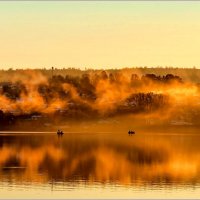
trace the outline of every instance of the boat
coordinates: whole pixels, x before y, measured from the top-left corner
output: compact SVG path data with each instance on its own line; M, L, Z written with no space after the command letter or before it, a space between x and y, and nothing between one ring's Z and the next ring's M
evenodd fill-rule
M58 130L57 133L58 136L62 136L64 133L62 130Z
M129 130L128 133L130 135L135 134L135 131Z

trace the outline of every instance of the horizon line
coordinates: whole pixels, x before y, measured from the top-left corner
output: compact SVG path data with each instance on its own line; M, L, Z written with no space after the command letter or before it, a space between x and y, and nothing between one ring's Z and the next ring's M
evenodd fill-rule
M101 70L115 70L132 69L198 69L199 71L200 67L192 66L194 67L184 67L166 66L155 66L157 67L151 66L140 66L126 67L114 68L116 67L102 68L104 67L100 68L80 67L59 67L53 66L51 67L43 67L35 68L31 67L23 68L15 68L11 67L4 69L5 68L0 68L0 71L9 71L26 70L52 70L52 67L55 70L68 70L70 69L84 71L92 70L96 71Z

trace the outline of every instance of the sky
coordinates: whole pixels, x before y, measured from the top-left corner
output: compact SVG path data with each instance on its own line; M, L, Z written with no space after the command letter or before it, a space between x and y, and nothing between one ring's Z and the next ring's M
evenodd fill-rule
M53 66L59 68L73 67L82 69L89 68L115 68L143 66L154 67L160 66L189 67L195 67L200 68L200 2L193 2L183 1L179 2L163 1L140 2L136 1L111 1L107 2L97 1L78 1L74 2L70 1L42 1L44 2L32 1L10 2L0 1L0 69L17 68L49 68Z

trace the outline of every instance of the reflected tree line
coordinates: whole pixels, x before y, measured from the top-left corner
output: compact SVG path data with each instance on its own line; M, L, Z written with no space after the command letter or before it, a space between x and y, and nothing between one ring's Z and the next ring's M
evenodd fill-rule
M106 138L102 141L92 137L83 139L74 138L69 137L65 140L60 141L52 140L52 137L37 137L31 136L27 141L27 136L23 137L7 136L3 136L0 142L0 152L1 156L0 163L0 177L6 176L9 181L15 180L16 181L41 182L45 181L48 182L52 180L56 182L81 181L107 183L109 182L114 183L127 184L131 183L138 184L161 184L165 183L172 184L195 184L199 183L199 171L200 171L198 150L191 153L183 149L186 147L190 147L191 138L187 139L185 146L181 146L181 143L175 140L170 142L164 138L148 138L145 144L143 138L136 138L133 140L128 139L126 140L121 138L113 140L113 138ZM194 146L198 148L198 144L191 143ZM176 149L172 148L176 144Z

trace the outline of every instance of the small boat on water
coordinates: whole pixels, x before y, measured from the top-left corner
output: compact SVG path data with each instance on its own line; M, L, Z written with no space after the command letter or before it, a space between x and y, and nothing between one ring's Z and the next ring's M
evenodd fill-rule
M129 130L128 133L130 135L135 134L135 131Z
M58 130L57 133L58 136L62 136L64 133L62 130Z

